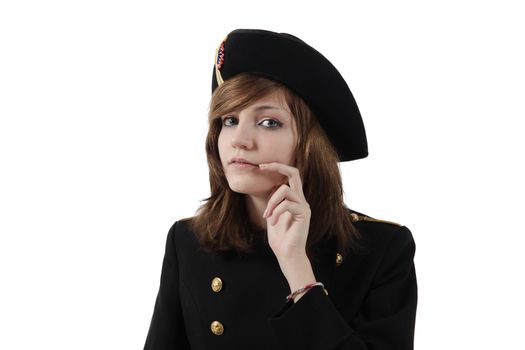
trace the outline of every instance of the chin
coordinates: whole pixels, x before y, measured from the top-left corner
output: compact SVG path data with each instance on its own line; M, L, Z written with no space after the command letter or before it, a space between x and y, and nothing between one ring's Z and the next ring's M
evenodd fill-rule
M232 180L228 180L228 183L231 190L235 192L250 195L254 195L267 193L271 192L274 186L277 185L272 182L261 180L260 181L254 180L247 180L236 179Z

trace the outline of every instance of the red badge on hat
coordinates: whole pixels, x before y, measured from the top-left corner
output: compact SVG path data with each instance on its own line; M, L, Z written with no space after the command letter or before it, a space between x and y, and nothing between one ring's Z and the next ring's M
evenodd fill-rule
M224 41L223 41L218 49L217 56L216 65L217 69L219 69L221 68L223 63L224 63Z

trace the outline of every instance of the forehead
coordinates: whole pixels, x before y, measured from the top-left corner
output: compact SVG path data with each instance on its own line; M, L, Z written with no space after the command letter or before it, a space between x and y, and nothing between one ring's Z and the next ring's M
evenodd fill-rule
M242 108L241 107L241 111L243 110L256 112L258 111L269 110L287 112L285 113L290 114L290 109L287 102L285 97L282 91L278 90L275 90L257 99L256 99Z

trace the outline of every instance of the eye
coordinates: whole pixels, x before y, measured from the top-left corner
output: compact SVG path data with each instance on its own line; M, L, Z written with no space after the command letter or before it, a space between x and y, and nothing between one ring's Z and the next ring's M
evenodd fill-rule
M275 128L282 126L282 123L279 121L275 119L265 119L258 123L258 124L270 129Z
M237 124L237 120L236 118L231 116L227 116L222 119L222 125L226 126L230 126L235 125Z

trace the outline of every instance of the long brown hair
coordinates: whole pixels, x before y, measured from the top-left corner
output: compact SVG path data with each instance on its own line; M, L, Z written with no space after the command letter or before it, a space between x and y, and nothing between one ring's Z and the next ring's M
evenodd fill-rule
M223 170L218 151L218 138L222 127L221 116L232 111L241 110L257 100L276 91L281 92L296 122L298 138L295 150L295 165L298 169L303 183L303 191L311 210L310 226L306 249L308 253L316 243L333 236L337 242L338 250L343 253L357 246L358 232L350 220L350 213L343 201L343 188L338 163L338 155L313 113L302 99L285 86L275 81L256 75L243 73L229 79L215 90L211 100L209 114L209 129L206 141L206 149L209 173L211 195L199 209L192 221L192 227L203 247L213 251L233 250L247 252L251 250L254 232L261 229L250 222L244 194L235 193L230 189Z

